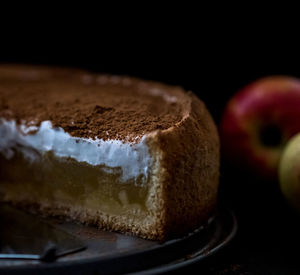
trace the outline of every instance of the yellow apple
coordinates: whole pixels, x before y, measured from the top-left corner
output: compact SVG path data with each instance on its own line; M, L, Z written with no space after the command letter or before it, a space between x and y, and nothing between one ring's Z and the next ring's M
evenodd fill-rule
M291 205L299 211L300 211L300 134L297 134L288 142L282 154L279 165L279 176L280 186L283 194L289 203Z

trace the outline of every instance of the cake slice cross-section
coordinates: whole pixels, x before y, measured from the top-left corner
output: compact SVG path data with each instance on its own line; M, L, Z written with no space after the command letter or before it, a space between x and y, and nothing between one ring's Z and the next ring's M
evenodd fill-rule
M213 214L216 207L219 178L219 139L215 125L203 102L191 92L186 92L182 88L123 76L100 75L74 69L49 68L40 66L8 65L0 65L0 201L7 202L30 211L38 212L45 215L61 216L97 226L101 229L133 234L144 238L163 241L173 237L181 236L196 229L205 223Z

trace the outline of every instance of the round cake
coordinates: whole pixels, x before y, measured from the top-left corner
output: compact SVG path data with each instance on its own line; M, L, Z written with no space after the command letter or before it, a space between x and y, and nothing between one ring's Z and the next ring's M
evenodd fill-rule
M33 66L1 65L0 70L0 200L34 211L49 215L63 216L86 223L96 225L102 229L129 233L146 238L161 241L190 232L205 223L214 212L216 206L219 177L219 139L215 125L203 102L191 92L186 92L182 88L123 76L99 75L79 70Z

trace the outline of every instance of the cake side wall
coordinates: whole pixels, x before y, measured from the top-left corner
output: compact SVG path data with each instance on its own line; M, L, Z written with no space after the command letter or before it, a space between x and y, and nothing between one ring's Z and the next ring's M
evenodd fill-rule
M147 141L152 159L153 163L152 164L148 185L149 183L149 191L147 200L146 205L148 209L149 213L148 219L145 219L143 224L140 225L142 229L146 231L150 235L152 239L163 241L165 240L165 231L166 209L166 202L163 197L164 191L164 187L162 184L162 177L165 173L165 168L160 165L162 161L164 156L164 152L158 146L156 133L151 134Z
M162 171L160 178L163 189L162 197L165 204L165 210L163 223L164 231L164 239L169 238L187 233L197 228L206 222L208 218L212 215L216 206L219 181L220 145L217 130L212 118L205 106L195 95L189 93L191 107L189 115L180 123L169 130L161 132L157 135L158 144L163 152L164 150L164 156L161 162Z

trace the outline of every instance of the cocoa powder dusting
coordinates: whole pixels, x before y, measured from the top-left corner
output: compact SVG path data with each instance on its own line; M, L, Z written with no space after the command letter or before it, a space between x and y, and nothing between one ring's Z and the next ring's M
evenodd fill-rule
M116 139L132 141L137 140L145 134L155 130L161 130L169 128L182 119L184 103L187 97L181 88L169 86L157 83L138 80L133 78L103 75L94 75L79 70L59 69L29 66L4 66L0 67L0 117L10 120L14 119L20 124L34 125L39 126L42 121L50 120L54 127L60 127L73 136L89 138Z

